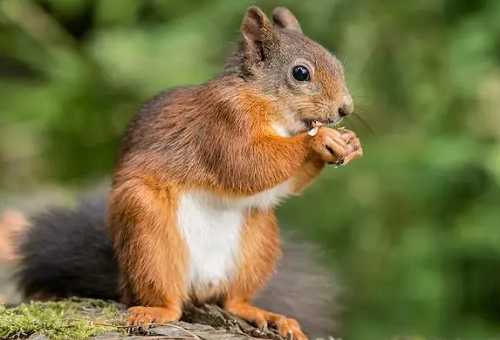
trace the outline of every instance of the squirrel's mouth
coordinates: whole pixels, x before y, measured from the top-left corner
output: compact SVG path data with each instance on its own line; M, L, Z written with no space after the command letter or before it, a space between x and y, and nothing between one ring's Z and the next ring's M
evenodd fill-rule
M343 118L344 117L336 117L335 119L329 118L323 118L309 119L305 119L304 122L308 127L312 129L314 127L315 123L320 123L323 125L336 126L342 122Z

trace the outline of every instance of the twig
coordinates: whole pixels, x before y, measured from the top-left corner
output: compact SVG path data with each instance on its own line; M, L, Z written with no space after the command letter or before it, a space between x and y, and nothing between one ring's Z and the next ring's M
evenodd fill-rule
M141 336L141 339L192 339L191 337L173 336L154 335L150 336ZM122 337L117 337L113 338L106 338L106 340L118 340L125 339Z
M196 334L185 329L179 326L171 324L153 323L149 324L142 325L144 326L169 326L175 328L184 332L187 334L191 335L194 338L198 340L201 340L201 338L197 335ZM129 328L133 328L135 326L128 326Z
M184 328L177 325L166 323L148 323L140 326L140 327L161 326L165 326L175 328L182 331L187 334L191 336L189 337L179 337L188 339L190 338L194 338L198 340L202 340L199 336L194 333L189 331ZM139 326L133 325L114 325L112 324L93 321L87 321L88 322L94 325L96 325L106 327L110 327L120 329L127 329L136 328ZM85 321L87 320L78 320L81 321Z

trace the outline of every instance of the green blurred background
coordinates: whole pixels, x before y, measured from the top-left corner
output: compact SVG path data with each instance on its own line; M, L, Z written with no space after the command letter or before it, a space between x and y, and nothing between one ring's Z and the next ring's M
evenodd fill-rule
M220 72L237 33L246 6L257 3L269 14L276 5L287 5L298 17L305 33L335 53L345 64L348 85L355 101L357 117L351 116L346 126L358 132L366 155L343 169L328 168L303 197L291 199L279 209L282 222L302 232L305 238L319 242L326 250L326 259L345 284L344 338L349 340L386 339L399 333L451 338L486 339L500 336L500 0L443 0L233 1L129 0L1 0L0 5L0 199L42 191L67 190L71 193L109 177L121 133L142 102L162 89L181 84L201 83Z

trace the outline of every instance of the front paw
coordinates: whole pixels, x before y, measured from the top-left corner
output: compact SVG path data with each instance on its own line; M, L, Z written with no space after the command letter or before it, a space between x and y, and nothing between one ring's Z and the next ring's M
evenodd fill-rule
M342 166L347 164L356 158L361 157L363 153L360 141L354 132L346 129L335 129L324 127L318 127L316 134L312 138L312 148L321 158L325 162L329 164L334 164L337 166Z

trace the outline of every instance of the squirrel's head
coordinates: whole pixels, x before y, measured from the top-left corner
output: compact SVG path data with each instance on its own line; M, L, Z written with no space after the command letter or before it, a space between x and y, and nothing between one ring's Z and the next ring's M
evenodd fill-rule
M288 134L295 134L310 129L314 120L327 124L337 124L345 116L353 111L353 102L345 83L343 67L337 58L319 44L305 36L297 19L289 10L283 7L276 8L273 12L272 22L259 7L248 7L241 25L241 42L237 50L228 63L226 68L227 72L235 72L259 92L269 97L278 107L278 116L270 119Z

